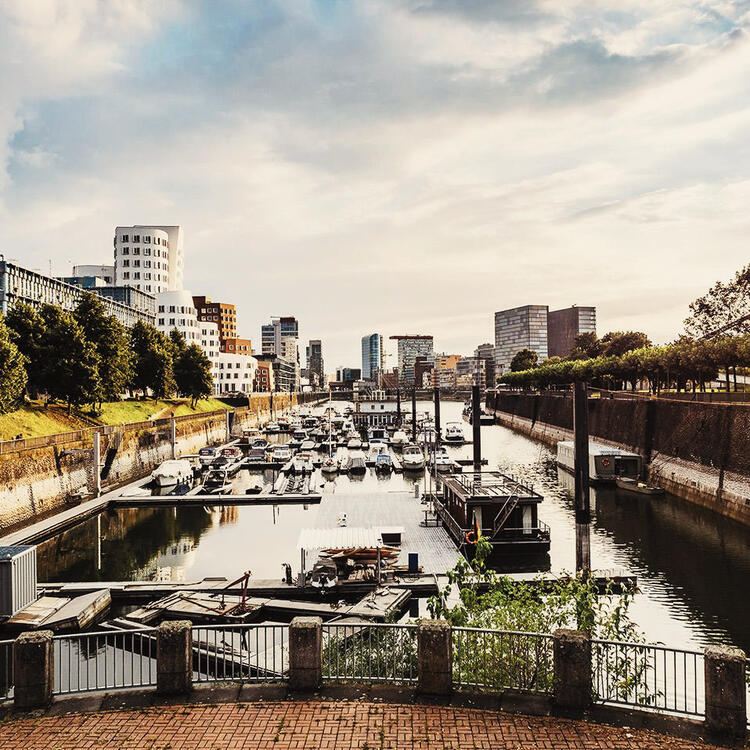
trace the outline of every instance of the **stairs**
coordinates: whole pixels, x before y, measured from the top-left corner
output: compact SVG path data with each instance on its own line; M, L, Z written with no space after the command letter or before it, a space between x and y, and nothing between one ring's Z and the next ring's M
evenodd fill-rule
M511 514L518 504L519 498L516 494L507 499L503 506L498 512L495 518L493 526L493 540L504 526Z

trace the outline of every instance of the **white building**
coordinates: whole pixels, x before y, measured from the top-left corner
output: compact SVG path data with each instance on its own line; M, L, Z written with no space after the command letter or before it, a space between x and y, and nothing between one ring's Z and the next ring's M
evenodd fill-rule
M219 393L219 367L220 345L218 327L217 323L205 321L199 321L200 331L200 339L199 344L210 361L213 384L213 392L215 396Z
M200 344L201 338L201 324L199 324L191 293L187 291L181 290L160 293L156 295L156 326L158 330L167 335L175 328L182 333L188 346L193 343Z
M149 293L157 294L162 292L182 290L184 261L183 234L181 226L132 225L116 227L114 241L114 272L116 285L129 285Z
M232 393L232 392L251 393L259 361L254 357L248 355L224 353L220 351L218 359L218 368L217 377L214 381L214 389L216 395Z
M99 279L106 285L114 285L115 271L114 265L74 265L72 269L72 276L78 278L86 278L91 277Z

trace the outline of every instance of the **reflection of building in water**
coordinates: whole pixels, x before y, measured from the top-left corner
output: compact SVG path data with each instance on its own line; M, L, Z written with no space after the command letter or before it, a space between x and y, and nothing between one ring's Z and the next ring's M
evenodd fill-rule
M214 522L221 525L226 524L231 524L236 523L239 519L239 507L235 505L230 506L222 506L217 510L219 511L218 516L214 518Z
M151 559L147 565L135 572L134 580L153 580L161 582L184 582L186 569L190 568L194 562L197 546L191 537L182 537L158 552L156 556Z

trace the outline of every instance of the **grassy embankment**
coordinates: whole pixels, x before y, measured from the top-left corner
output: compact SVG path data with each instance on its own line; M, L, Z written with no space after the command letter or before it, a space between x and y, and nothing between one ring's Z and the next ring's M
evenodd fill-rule
M95 425L130 423L171 416L172 412L176 416L232 408L220 400L211 398L199 401L195 409L191 409L189 400L177 399L148 400L142 401L129 400L105 403L100 414L94 415L90 414L87 407L68 414L65 405L51 405L45 408L42 402L29 402L16 411L0 416L0 440L9 440L19 436L25 438L78 430Z

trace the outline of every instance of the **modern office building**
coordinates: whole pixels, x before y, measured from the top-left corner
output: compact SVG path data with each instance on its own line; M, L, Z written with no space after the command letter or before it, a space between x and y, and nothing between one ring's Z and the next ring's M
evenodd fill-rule
M237 338L237 317L235 305L227 303L213 301L209 298L205 296L193 296L193 303L196 309L199 321L213 322L217 324L218 328L220 341L223 342L229 339L233 339Z
M280 355L281 349L281 341L285 338L292 338L296 341L299 337L298 321L292 316L272 318L270 323L262 326L261 331L261 349L263 354L267 354Z
M45 303L57 305L68 311L72 311L87 291L95 292L99 294L104 287L86 289L78 285L44 275L5 261L0 259L0 312L6 314L18 300L38 308ZM155 323L154 302L145 296L138 298L133 306L116 298L120 293L127 299L128 293L114 290L112 294L100 294L107 314L115 316L122 324L129 327L139 320L151 324Z
M239 354L249 356L253 355L251 340L239 338L226 338L222 340L220 338L220 351L224 353L235 354Z
M200 343L202 338L201 331L191 293L184 290L179 290L160 293L156 295L157 314L156 323L157 329L168 336L175 327L183 335L187 344Z
M324 363L322 352L322 340L310 340L306 348L306 362L307 376L311 385L322 386L325 380Z
M183 234L181 226L134 225L116 227L114 241L114 253L115 285L130 285L146 292L156 294L169 291L178 291L182 289L184 259Z
M379 375L384 370L384 359L383 338L381 334L375 333L361 337L361 351L362 359L361 366L362 378L366 380L372 380L376 381Z
M114 265L74 265L72 269L72 278L87 278L91 277L101 279L104 285L111 286L115 284L115 270Z
M397 335L389 337L398 342L398 362L399 386L413 386L415 382L414 364L417 356L433 357L433 337L429 335Z
M574 305L568 308L548 312L548 348L549 356L554 356L567 357L575 347L575 337L582 333L596 333L596 307L579 307Z
M107 285L102 277L94 276L73 276L71 277L60 277L58 280L96 294L102 297L110 299L138 310L141 310L154 317L156 311L155 296L131 286L115 286Z
M510 371L510 362L517 352L523 349L529 349L536 352L540 362L548 357L548 336L547 319L548 307L543 305L527 305L519 307L501 311L495 313L495 358L497 375Z
M494 388L496 384L495 369L495 345L488 343L478 345L474 352L474 356L480 358L485 362L484 367L486 387L490 388Z
M355 381L360 380L362 376L361 369L358 368L336 367L336 379L338 382L351 384Z
M297 389L299 382L299 369L291 362L285 360L273 354L260 354L255 357L258 362L260 367L265 363L272 368L273 386L273 390L277 392L292 392Z
M489 360L478 356L461 357L456 364L456 387L463 388L469 387L478 384L482 390L487 387L486 368Z

